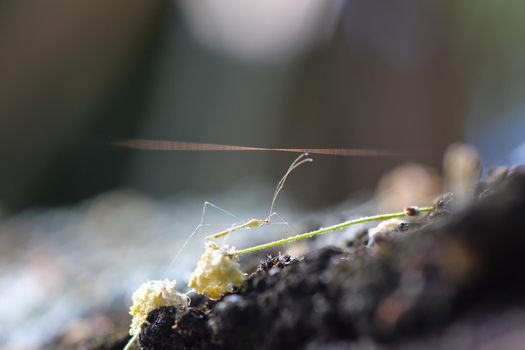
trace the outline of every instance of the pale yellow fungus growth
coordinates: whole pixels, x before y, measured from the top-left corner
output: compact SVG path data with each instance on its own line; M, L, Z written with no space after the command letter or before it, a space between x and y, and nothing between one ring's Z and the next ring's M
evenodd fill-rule
M142 325L151 311L164 306L174 306L180 308L186 308L189 303L189 297L176 291L176 281L166 280L160 280L148 281L144 283L133 293L132 298L133 304L130 309L130 314L133 316L130 328L130 334L135 335L139 333Z
M222 248L212 242L206 242L206 248L190 278L188 286L194 289L200 294L204 295L211 299L217 299L226 293L232 291L234 287L240 286L243 283L245 276L241 269L234 249Z

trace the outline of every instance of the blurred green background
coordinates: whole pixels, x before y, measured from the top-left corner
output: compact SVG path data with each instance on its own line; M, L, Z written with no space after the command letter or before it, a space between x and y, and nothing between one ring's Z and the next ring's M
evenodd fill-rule
M383 172L407 158L439 167L444 148L453 141L466 140L476 144L489 166L511 162L509 155L524 159L518 148L523 143L524 117L525 4L521 1L465 0L461 1L357 0L244 2L239 0L170 2L159 0L24 1L4 0L0 6L0 201L7 211L26 207L70 204L114 187L130 187L160 198L184 190L208 193L232 186L238 179L256 175L271 182L276 180L291 157L277 154L191 154L131 151L107 147L106 142L121 138L146 138L270 147L343 147L384 148L408 153L405 159L359 159L320 157L305 178L290 184L290 192L307 206L319 207L338 202L356 190L373 186Z

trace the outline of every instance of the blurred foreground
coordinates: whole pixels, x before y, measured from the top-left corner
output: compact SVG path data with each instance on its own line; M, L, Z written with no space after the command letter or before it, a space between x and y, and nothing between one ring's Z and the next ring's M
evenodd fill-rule
M184 241L199 222L204 199L186 196L159 202L132 191L113 191L68 208L27 211L3 221L0 226L0 347L8 349L27 349L38 348L63 332L71 335L73 344L85 335L82 331L91 318L100 325L90 324L87 336L93 337L97 329L105 336L113 327L126 333L130 320L127 313L131 292L145 280L167 277L179 280L182 288L204 247L202 240L205 234L230 226L236 220L217 211L209 210L205 223L221 223L225 225L208 228L190 242L176 261L170 267L170 262ZM243 218L267 215L268 204L273 188L240 185L236 188L213 199ZM249 232L230 238L230 243L264 242L276 234L276 227L270 227L256 234ZM283 196L281 208L288 207ZM285 211L294 218L293 211ZM279 236L285 232L280 227Z

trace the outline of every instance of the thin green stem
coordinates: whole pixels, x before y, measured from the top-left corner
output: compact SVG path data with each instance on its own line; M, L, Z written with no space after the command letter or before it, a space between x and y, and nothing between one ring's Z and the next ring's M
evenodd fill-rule
M126 345L123 350L131 350L133 347L138 337L139 333L135 333L130 339Z
M354 225L374 221L385 220L407 216L407 212L401 212L372 216L351 220L345 222L306 233L301 234L267 243L237 251L235 255L241 255L269 248L275 246L292 242L311 237L328 232L339 230ZM420 213L433 211L433 207L417 208Z

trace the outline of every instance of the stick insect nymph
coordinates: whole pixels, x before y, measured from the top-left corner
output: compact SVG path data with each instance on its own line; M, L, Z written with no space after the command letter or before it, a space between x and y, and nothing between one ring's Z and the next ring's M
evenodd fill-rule
M280 191L281 191L288 176L293 170L299 166L308 162L312 162L314 160L308 157L308 153L302 153L289 167L284 175L278 183L272 199L269 214L265 219L259 219L253 218L245 222L245 223L234 226L220 232L210 235L206 237L207 240L220 238L225 236L236 231L247 228L248 229L262 227L260 226L271 224L271 218L274 216L280 216L273 209L275 202Z
M287 178L291 172L299 166L308 162L312 162L314 160L308 157L308 153L304 152L298 157L294 161L289 167L277 185L273 196L268 216L264 219L259 219L253 218L243 223L234 225L227 229L217 233L207 236L205 240L210 240L220 238L228 235L233 232L245 229L257 228L262 226L271 224L271 220L273 216L279 217L283 222L283 224L287 224L286 222L277 212L273 211L274 205L278 195L282 189ZM204 227L209 225L203 223L206 210L208 206L212 207L220 211L241 221L238 217L226 210L210 202L206 201L203 206L200 223L197 226L179 249L171 261L170 266L175 262L178 257L196 233L200 231Z

